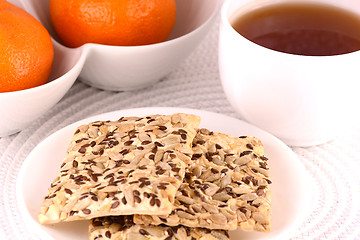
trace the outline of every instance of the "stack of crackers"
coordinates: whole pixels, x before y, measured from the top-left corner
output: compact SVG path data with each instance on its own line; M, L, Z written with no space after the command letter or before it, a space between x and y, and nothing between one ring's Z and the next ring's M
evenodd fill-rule
M270 181L268 171L268 160L264 155L263 145L257 138L248 136L236 137L199 128L200 118L194 115L179 113L171 115L151 115L143 117L124 117L116 121L99 121L78 127L74 134L57 178L53 181L41 206L38 218L40 223L49 224L64 221L89 220L89 238L93 240L121 239L128 240L186 240L207 239L224 240L229 239L229 231L239 228L246 231L269 231L271 226Z

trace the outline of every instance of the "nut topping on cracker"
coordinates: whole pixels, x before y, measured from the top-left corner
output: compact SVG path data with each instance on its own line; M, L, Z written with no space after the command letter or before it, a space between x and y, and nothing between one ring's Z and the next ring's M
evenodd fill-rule
M227 240L230 238L226 230L212 230L201 228L192 228L181 226L172 227L163 225L153 226L147 226L134 224L131 216L120 216L116 217L112 216L96 218L91 221L89 228L89 239L92 240L164 240Z
M244 230L249 231L255 230L260 231L270 231L271 217L269 179L267 159L264 155L263 146L259 140L254 137L244 137L238 138L220 133L215 133L205 129L200 129L193 141L193 147L192 164L186 170L185 178L176 194L173 210L169 215L134 215L134 222L138 224L165 224L171 226L183 225L190 227L202 227L212 229L220 229L233 230L239 227Z
M184 177L185 169L190 162L192 153L191 145L201 118L193 115L179 113L167 116L159 115L152 115L144 117L124 117L116 121L98 121L87 125L83 125L78 128L73 136L70 146L61 166L60 173L53 182L40 208L39 221L44 224L83 219L90 219L96 217L114 215L149 214L168 214L172 211L175 195Z

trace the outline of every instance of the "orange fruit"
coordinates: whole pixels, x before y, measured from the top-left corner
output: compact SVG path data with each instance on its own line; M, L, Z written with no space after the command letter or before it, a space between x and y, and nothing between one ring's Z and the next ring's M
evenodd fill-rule
M46 83L50 74L54 53L50 35L40 22L38 21L24 10L4 0L0 0L0 92L8 92L26 89L38 86Z
M176 5L174 0L50 0L50 15L54 28L60 39L67 47L78 47L86 43L96 43L108 45L125 46L131 46L158 43L166 40L170 33L174 25L176 16Z

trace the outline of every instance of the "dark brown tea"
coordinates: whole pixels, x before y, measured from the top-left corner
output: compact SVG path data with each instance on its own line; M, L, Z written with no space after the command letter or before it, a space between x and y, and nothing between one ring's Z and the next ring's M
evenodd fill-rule
M360 16L349 11L334 6L317 3L290 2L270 5L255 9L234 17L232 23L233 28L244 37L264 47L283 52L301 55L316 56L323 56L343 54L356 51L360 49Z

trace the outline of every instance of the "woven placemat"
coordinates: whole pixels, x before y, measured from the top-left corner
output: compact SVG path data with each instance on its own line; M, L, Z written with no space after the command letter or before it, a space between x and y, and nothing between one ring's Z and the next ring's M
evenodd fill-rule
M16 183L20 167L27 156L35 146L52 133L74 122L93 115L121 109L152 106L183 107L205 110L219 113L234 117L238 117L224 96L219 77L217 60L218 28L218 22L201 44L186 61L161 81L148 88L129 92L109 92L90 87L77 81L67 94L57 105L36 121L31 126L19 133L10 137L0 138L0 213L0 239L39 239L32 230L24 223L16 203ZM303 163L310 174L314 189L312 200L312 208L307 218L292 239L360 239L360 179L359 175L360 163L360 126L354 126L333 141L319 146L304 148L297 147L293 149Z

